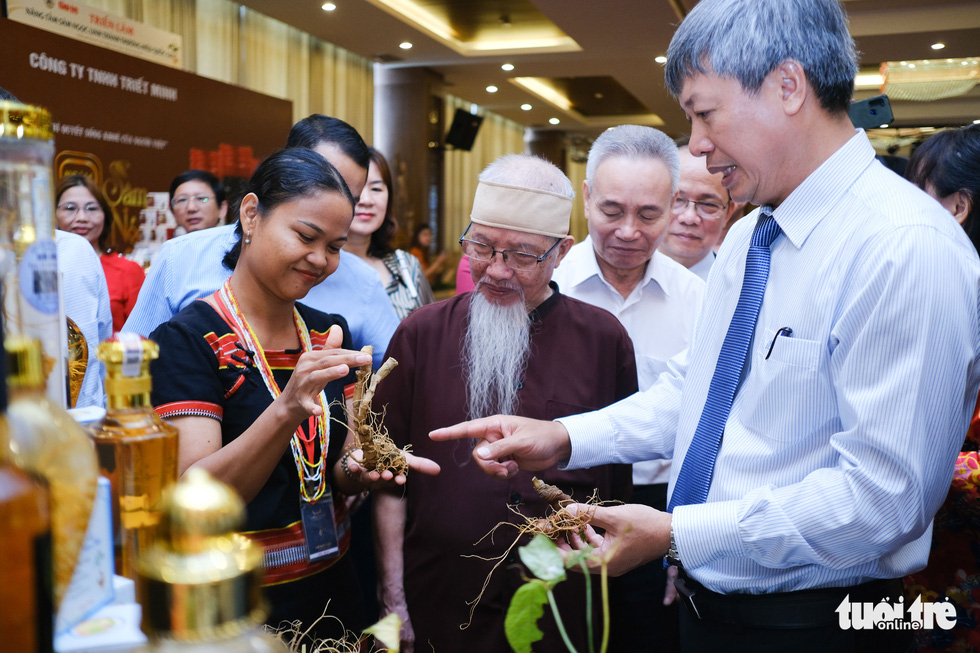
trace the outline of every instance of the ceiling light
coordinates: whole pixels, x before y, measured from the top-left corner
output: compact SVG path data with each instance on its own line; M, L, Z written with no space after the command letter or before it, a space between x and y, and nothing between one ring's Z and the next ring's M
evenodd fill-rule
M668 61L667 60L666 56L661 55L654 58L655 62L660 64L664 64Z
M572 107L571 100L553 87L549 82L540 78L530 77L516 77L509 80L513 83L521 87L540 98L546 102L564 111L569 111Z
M972 124L980 124L980 119L976 119L975 121L974 119Z
M486 91L489 93L495 93L498 91L498 87L493 85L490 85L486 87Z
M944 48L945 48L945 44L941 42L933 43L930 47L934 50L940 50Z
M399 44L399 47L404 50L408 50L412 48L413 46L414 45L410 42L406 41Z
M883 79L880 72L861 71L855 76L855 90L865 90L880 89L883 83Z
M962 95L971 91L980 81L980 66L974 65L972 60L963 60L955 59L951 62L945 59L919 61L915 64L909 63L905 66L891 62L882 63L881 70L883 81L881 91L895 100L930 101Z
M532 109L532 105L526 103L521 105L521 109L525 111L529 111Z
M326 2L321 6L322 10L329 12L333 11L337 8L335 3L330 2Z
M501 65L501 69L508 72L514 70L514 65L509 63L505 63Z
M888 125L887 123L879 126L879 128L881 128L883 129L888 127Z
M549 119L549 123L552 125L558 125L561 121L557 118L553 117Z

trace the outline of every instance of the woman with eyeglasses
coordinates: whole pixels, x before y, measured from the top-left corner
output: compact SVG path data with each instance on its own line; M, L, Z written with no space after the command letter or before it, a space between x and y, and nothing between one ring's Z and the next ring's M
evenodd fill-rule
M216 226L222 223L227 213L228 207L224 186L214 175L205 171L193 169L184 172L174 178L170 186L171 208L178 225L187 233Z
M431 288L420 263L415 257L405 251L392 248L390 242L397 229L392 210L392 180L388 164L382 153L374 148L369 148L370 158L367 181L360 195L344 249L359 257L373 267L379 275L398 318L403 319L416 309L435 300Z
M108 286L114 331L120 331L135 303L145 277L143 267L125 258L121 254L109 250L108 245L113 215L103 193L88 176L75 174L64 177L58 181L55 194L56 217L58 229L80 235L89 241L100 258Z

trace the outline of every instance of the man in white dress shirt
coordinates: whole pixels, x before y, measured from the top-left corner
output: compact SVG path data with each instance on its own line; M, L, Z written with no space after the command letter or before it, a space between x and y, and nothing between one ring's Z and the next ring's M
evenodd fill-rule
M682 497L670 513L635 504L597 508L592 521L605 535L588 534L614 575L661 557L680 567L677 589L682 593L681 642L684 651L912 652L914 612L948 612L928 597L903 605L901 577L926 566L933 517L943 501L980 386L980 259L963 230L940 204L878 163L867 136L847 119L858 64L844 13L837 0L701 0L678 27L667 53L666 82L692 124L691 152L706 157L709 171L721 173L732 198L761 207L733 226L716 260L688 357L676 357L652 388L598 411L545 422L500 415L433 432L432 439L480 438L473 457L489 474L502 477L559 463L571 468L672 456L671 499ZM729 410L718 398L717 388L731 389ZM710 444L703 437L708 420L716 437ZM700 480L698 497L688 492Z
M704 294L705 283L693 273L658 250L672 217L670 208L678 186L679 165L678 148L668 136L650 126L624 125L608 129L594 141L589 153L583 190L584 208L590 236L573 247L552 276L564 294L608 310L620 320L633 340L640 391L648 388L667 367L667 360L689 347ZM612 638L612 650L649 650L648 632L658 632L658 650L669 651L676 636L676 607L668 610L663 605L665 581L664 565L654 561L615 581ZM670 474L670 460L652 460L633 463L634 502L666 510L667 485Z
M694 156L690 151L686 138L678 143L681 170L678 190L673 202L671 220L659 250L706 281L715 259L715 250L722 238L726 224L738 206L722 183L723 176L720 172L712 173L708 171L705 158Z

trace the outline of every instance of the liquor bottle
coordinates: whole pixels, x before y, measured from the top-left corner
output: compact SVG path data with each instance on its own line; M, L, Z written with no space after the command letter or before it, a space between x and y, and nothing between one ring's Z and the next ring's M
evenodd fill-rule
M43 347L46 392L52 400L62 406L67 406L66 386L68 346L66 321L60 295L52 183L52 166L54 154L53 130L50 114L42 108L10 102L0 102L0 259L0 268L5 290L2 303L8 334L40 338Z
M51 538L48 491L44 484L10 461L8 426L6 419L7 400L5 355L0 347L0 607L0 640L4 651L52 651L54 618L51 575Z
M41 342L36 339L10 335L5 342L8 365L7 380L10 398L7 414L10 436L9 443L12 460L21 467L43 478L49 487L53 553L55 608L59 607L70 582L84 540L96 493L98 469L94 447L84 431L64 409L46 396Z
M159 518L159 502L165 489L176 481L178 433L176 428L160 419L150 403L151 379L149 372L149 362L159 356L159 348L155 343L136 334L121 332L101 344L97 354L105 366L106 416L89 428L94 441L101 474L109 478L111 483L117 574L136 580L136 560L152 541Z
M263 554L261 547L235 531L244 525L245 514L243 501L232 488L213 479L206 471L192 468L164 494L157 540L141 555L138 565L138 597L143 609L143 629L150 641L144 651L159 653L275 653L288 651L285 644L260 630L267 614L260 589Z

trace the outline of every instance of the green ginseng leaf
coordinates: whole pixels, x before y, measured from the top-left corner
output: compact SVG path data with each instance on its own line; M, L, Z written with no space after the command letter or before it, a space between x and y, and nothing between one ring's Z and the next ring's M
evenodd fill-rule
M521 560L535 576L548 583L550 588L566 578L563 560L558 548L547 536L539 533L534 537L530 543L520 548L519 553Z
M543 639L543 632L538 628L537 623L544 613L544 606L548 601L548 590L543 582L532 579L518 589L512 598L505 619L505 634L509 644L515 653L532 653L531 645Z

